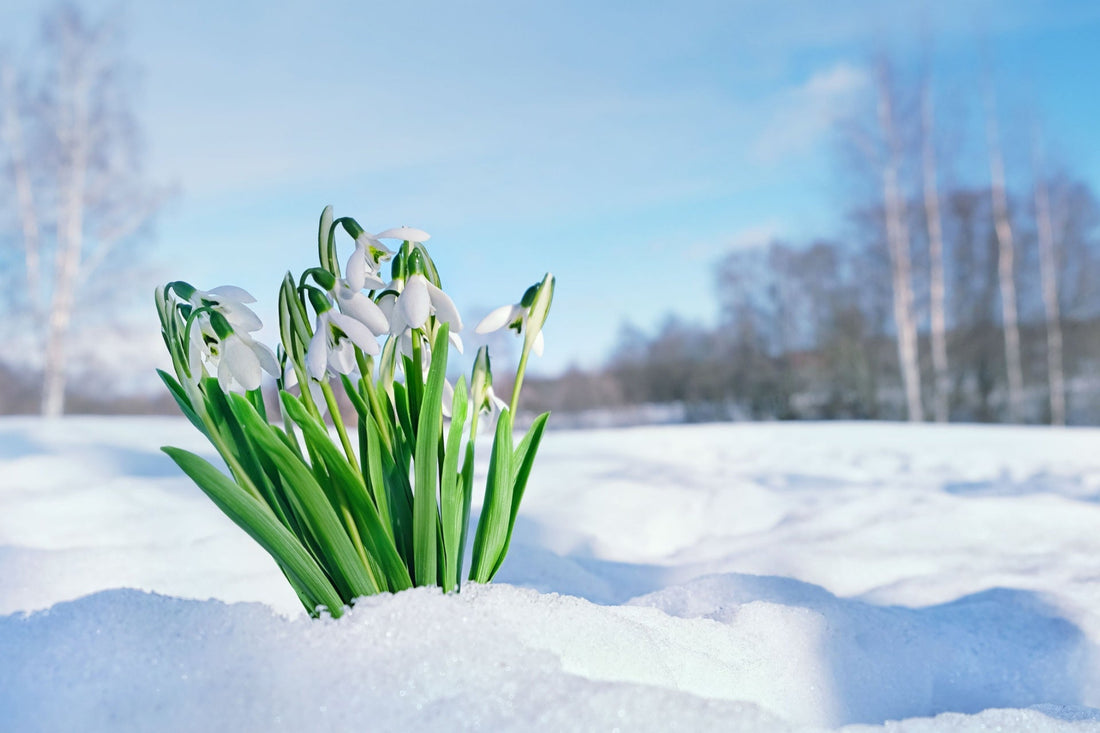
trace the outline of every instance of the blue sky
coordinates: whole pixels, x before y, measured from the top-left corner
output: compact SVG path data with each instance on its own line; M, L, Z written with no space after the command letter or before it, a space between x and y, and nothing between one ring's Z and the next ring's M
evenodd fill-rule
M128 56L143 71L135 105L143 124L149 177L180 188L159 221L153 259L163 279L184 278L206 288L229 281L249 288L270 309L282 272L312 265L317 215L327 202L374 231L406 223L429 231L445 284L468 319L518 296L547 269L559 277L542 371L599 364L614 342L622 321L654 329L667 311L710 323L716 310L710 266L725 252L779 238L840 235L853 192L837 168L835 122L867 97L869 59L883 45L908 65L919 56L921 26L933 30L937 83L947 103L974 117L983 42L995 67L1001 112L1009 120L1038 109L1053 157L1071 161L1076 174L1100 186L1100 156L1095 145L1100 103L1093 71L1100 60L1100 5L1094 3L957 0L951 3L801 2L305 3L144 2L125 5ZM8 0L0 8L0 47L21 54L35 35L44 3ZM1014 146L1015 129L1007 125L1008 164L1027 165L1026 145ZM117 4L87 3L94 12ZM146 293L153 282L131 284Z

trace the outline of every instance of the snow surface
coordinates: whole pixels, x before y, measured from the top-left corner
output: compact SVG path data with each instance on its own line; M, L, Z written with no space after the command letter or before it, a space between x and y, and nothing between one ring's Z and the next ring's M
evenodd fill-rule
M183 420L150 418L8 419L0 420L0 615L0 730L201 730L798 730L843 727L852 731L1100 730L1100 430L876 424L725 424L548 433L527 493L510 555L496 583L446 597L430 588L362 600L342 619L309 620L273 563L156 449L166 443L212 455L200 436Z

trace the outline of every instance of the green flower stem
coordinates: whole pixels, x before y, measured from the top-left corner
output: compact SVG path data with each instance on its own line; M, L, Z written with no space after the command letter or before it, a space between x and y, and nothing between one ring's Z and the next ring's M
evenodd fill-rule
M183 383L191 399L192 406L200 417L207 429L207 436L216 449L239 484L273 516L274 512L268 504L243 467L233 453L206 408L206 399L197 385L189 381Z
M383 441L388 446L392 446L392 437L389 427L389 420L384 418L385 414L378 399L377 392L371 378L373 371L373 358L364 354L359 347L355 347L356 360L360 370L362 381L365 387L366 396Z
M479 405L475 405L472 413L469 440L472 445L476 441L476 437L480 414L481 410Z
M514 425L514 418L516 414L521 389L526 369L527 363L531 350L531 346L525 338L523 350L522 348L521 357L517 371L510 402L508 418L510 425Z
M355 521L355 517L350 507L344 490L338 482L334 482L340 497L340 504L339 508L350 538L355 549L360 558L365 569L375 586L384 589L387 585L378 579L374 573Z
M208 313L212 314L215 310L210 306L201 306L201 307L193 309L186 322L183 339L180 346L184 349L189 349L192 327L198 316L204 313ZM191 376L189 360L185 355L184 362L184 368L189 378Z
M317 420L323 423L323 418L314 401L308 385L311 378L307 373L304 366L294 357L294 353L290 349L291 344L284 344L288 352L288 357L293 365L300 389L301 398L307 409ZM293 322L295 313L303 324L302 328L308 333L307 312L299 294L288 298L288 308L294 308L294 313L290 315Z
M330 413L332 417L332 421L336 429L350 464L356 472L360 471L359 465L350 441L333 391L330 384L326 381L320 383Z

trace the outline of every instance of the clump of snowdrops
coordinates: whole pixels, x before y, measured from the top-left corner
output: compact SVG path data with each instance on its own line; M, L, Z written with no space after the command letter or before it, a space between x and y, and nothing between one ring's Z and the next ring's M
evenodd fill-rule
M178 280L156 290L156 304L175 375L159 372L187 419L210 440L228 467L229 475L192 453L171 446L163 449L215 504L274 558L308 611L316 616L324 609L337 617L356 597L426 585L459 591L468 541L479 420L496 421L482 507L472 542L469 581L490 582L503 563L548 414L538 415L518 444L513 444L513 423L529 355L542 352L542 330L553 298L554 278L549 274L528 289L518 303L495 309L478 326L479 333L510 327L523 341L509 403L496 396L487 348L478 350L469 381L463 376L452 386L446 378L449 349L461 349L462 322L425 245L428 234L405 226L370 235L353 218L335 218L328 206L319 220L319 266L284 278L279 293L280 344L275 352L251 337L262 324L248 304L255 300L240 287L224 286L205 291ZM269 416L260 387L264 371L274 377L280 414ZM351 433L339 413L337 389L343 392L356 414L356 429ZM336 247L345 232L355 246L341 270Z

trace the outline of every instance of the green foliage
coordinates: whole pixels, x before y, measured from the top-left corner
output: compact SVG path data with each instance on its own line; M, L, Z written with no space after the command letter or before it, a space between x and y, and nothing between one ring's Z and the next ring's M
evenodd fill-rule
M455 310L440 288L438 272L422 242L404 240L395 254L351 219L335 219L327 207L320 218L318 248L320 264L297 279L288 273L279 289L280 345L278 356L252 340L248 332L259 327L245 304L251 299L234 287L202 291L179 281L157 290L157 309L175 374L159 373L184 415L210 440L226 464L228 475L201 458L175 447L163 449L217 506L272 556L310 613L338 615L359 596L426 585L460 590L469 531L478 422L483 411L498 412L484 501L473 544L469 580L488 583L502 566L548 414L539 415L518 445L513 446L513 415L529 351L548 311L554 280L549 275L536 285L536 318L528 327L510 410L492 392L487 356L480 357L469 382L461 377L450 396L446 375L451 339L462 323L441 317ZM277 377L279 422L271 422L256 376L261 365ZM362 293L347 285L357 276L377 286L382 260L394 256L391 284ZM336 233L341 229L356 239L356 249L342 275L337 264ZM334 385L345 394L356 415L354 441L337 410ZM390 332L377 333L379 306L385 306ZM427 236L417 230L400 229L398 236ZM383 347L364 338L366 334L387 339Z

